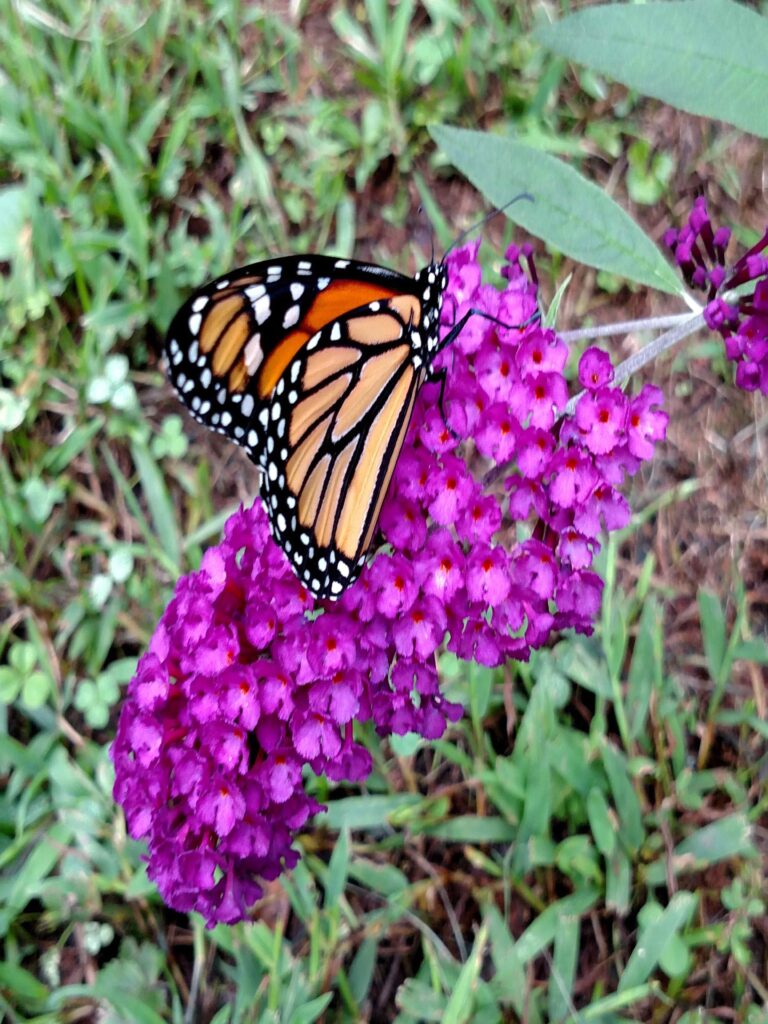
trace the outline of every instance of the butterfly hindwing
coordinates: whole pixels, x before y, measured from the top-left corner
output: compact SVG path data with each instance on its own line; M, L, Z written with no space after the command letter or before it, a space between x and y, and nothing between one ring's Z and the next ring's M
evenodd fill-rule
M422 375L413 365L411 341L414 314L421 315L416 298L402 295L386 301L377 300L326 325L295 358L276 387L268 421L274 425L260 459L264 472L262 493L276 539L290 559L301 580L318 596L337 597L357 574L371 542L381 505L403 442Z

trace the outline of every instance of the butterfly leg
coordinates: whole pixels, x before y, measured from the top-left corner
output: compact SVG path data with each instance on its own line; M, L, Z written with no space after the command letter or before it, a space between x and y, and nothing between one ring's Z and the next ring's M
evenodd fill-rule
M471 308L453 325L448 333L441 341L435 354L450 344L459 334L471 317L475 315L479 316L509 330L522 330L531 324L537 322L542 318L539 309L523 322L519 324L509 324L482 310Z
M462 440L461 436L450 426L445 407L445 390L448 373L448 369L444 367L431 376L432 381L439 381L440 385L440 391L438 399L438 406L442 418L446 428L457 443Z

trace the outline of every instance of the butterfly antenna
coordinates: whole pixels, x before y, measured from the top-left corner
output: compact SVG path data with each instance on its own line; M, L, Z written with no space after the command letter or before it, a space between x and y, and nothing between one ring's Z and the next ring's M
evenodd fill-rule
M430 232L431 253L430 260L430 265L434 264L435 260L435 241L434 228L427 214L423 204L418 204L417 213L421 216L423 216Z
M444 253L440 263L444 263L447 256L450 252L461 244L468 236L478 229L482 227L499 214L505 211L512 205L520 200L526 200L534 202L534 198L530 193L524 192L514 197L501 207L495 209L489 212L486 216L463 231L452 243Z

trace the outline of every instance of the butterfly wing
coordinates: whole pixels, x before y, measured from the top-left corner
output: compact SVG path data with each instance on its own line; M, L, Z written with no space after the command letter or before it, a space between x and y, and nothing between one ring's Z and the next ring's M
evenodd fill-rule
M310 255L256 263L218 279L193 295L178 312L167 334L166 347L170 379L195 418L241 444L263 471L262 492L274 534L302 580L317 597L337 597L357 575L373 537L378 516L406 432L424 369L412 359L412 346L421 322L422 308L414 280L380 267Z
M420 316L420 302L411 294L376 301L350 312L327 324L299 351L276 386L269 412L269 423L274 426L260 459L264 470L263 494L276 540L286 552L300 578L317 597L338 597L358 574L371 543L382 504L405 436L424 371L413 366L411 336Z

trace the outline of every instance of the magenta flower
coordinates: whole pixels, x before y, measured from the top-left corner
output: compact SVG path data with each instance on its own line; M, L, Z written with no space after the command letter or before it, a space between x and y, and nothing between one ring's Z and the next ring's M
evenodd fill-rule
M630 510L616 487L646 459L667 428L657 389L645 388L632 400L611 386L611 364L593 349L583 355L578 376L587 389L572 420L560 418L570 396L563 371L569 350L555 332L533 323L523 329L506 329L475 315L440 361L447 371L441 412L437 383L424 386L379 519L385 545L335 604L314 603L273 541L260 501L230 517L221 543L206 553L200 570L181 579L130 685L112 751L116 774L115 797L124 807L130 835L148 843L148 872L171 907L202 912L209 924L242 920L261 893L260 884L296 864L295 836L322 807L307 789L308 769L333 781L361 781L371 772L371 757L353 736L353 723L371 721L381 736L414 732L436 739L463 711L441 694L435 656L442 650L494 667L509 658L526 659L562 627L589 633L599 608L602 582L590 571L600 529L625 526ZM509 249L504 291L482 283L475 242L449 255L444 331L468 308L481 309L509 324L526 323L536 309L535 269L528 250Z
M590 347L584 353L580 361L578 373L579 380L583 387L590 391L595 391L612 382L614 376L612 363L607 353L595 347Z
M727 357L736 363L736 385L746 390L768 392L768 229L755 245L729 267L724 254L732 233L726 228L713 230L704 197L698 197L687 223L681 230L670 229L664 236L665 243L671 248L686 280L691 287L706 293L708 301L704 314L707 325L724 339Z
M626 397L615 389L604 387L585 393L577 403L575 417L584 444L595 456L612 452L618 445L624 436L626 427L627 403Z

